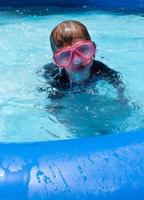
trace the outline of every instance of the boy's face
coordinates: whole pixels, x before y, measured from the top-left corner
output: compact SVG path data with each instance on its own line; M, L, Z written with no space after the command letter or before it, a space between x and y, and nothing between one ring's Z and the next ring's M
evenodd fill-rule
M73 32L72 39L69 41L62 40L60 41L61 38L58 38L60 42L59 45L55 45L56 49L55 47L54 59L57 55L60 55L56 52L60 52L63 56L65 52L65 56L68 55L70 60L70 61L67 67L64 67L66 71L70 73L75 72L81 72L86 69L87 70L92 66L93 62L93 57L95 53L95 49L94 45L91 41L86 38L85 34L82 30L82 29L77 27ZM92 48L93 50L93 55L88 57L86 60L83 55L84 55L85 52L79 53L79 49L84 51L87 46ZM64 57L62 56L58 58L64 59ZM58 67L63 67L61 66L57 63ZM91 47L88 46L87 43L90 43L90 46ZM71 31L70 29L69 31Z
M90 41L85 40L81 39L76 39L71 42L71 44L67 43L67 44L65 43L62 48L58 49L58 50L55 55L55 57L57 56L59 60L58 60L59 62L57 63L59 67L62 67L68 72L79 72L84 70L85 69L89 69L91 66L93 62L93 57L95 53L95 50L93 46L93 43ZM61 66L61 62L62 64L64 63L64 65Z

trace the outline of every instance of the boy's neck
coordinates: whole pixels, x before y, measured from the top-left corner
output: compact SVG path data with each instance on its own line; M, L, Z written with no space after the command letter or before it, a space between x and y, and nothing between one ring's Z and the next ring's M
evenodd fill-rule
M90 75L90 69L89 68L87 69L86 67L85 69L80 71L74 72L66 72L68 76L71 83L81 83L89 79Z

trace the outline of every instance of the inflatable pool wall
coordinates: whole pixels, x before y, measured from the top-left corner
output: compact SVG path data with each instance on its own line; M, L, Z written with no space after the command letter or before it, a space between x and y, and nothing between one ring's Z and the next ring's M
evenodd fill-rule
M0 200L79 200L121 200L125 199L136 200L144 200L144 132L132 132L132 133L104 136L100 136L89 138L73 140L61 141L17 144L0 144Z
M125 199L138 200L144 200L144 131L136 131L130 133L89 138L82 139L50 142L11 144L6 144L0 143L0 200L121 200ZM143 11L144 1L142 0L111 0L103 1L93 0L85 1L87 0L80 1L74 0L70 1L46 0L0 0L0 6L11 6L34 5L51 5L72 6L89 5L108 9L113 8L118 8L139 9Z
M34 6L38 5L45 6L62 6L66 7L77 6L83 6L85 5L100 8L123 8L137 10L144 10L144 0L74 0L70 1L66 0L27 0L0 0L0 6Z

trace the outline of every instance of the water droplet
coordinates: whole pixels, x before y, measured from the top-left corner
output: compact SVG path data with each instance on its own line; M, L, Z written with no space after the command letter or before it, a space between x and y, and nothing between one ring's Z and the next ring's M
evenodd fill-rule
M88 159L91 164L94 165L94 161L93 160L89 158L90 159Z
M85 106L85 110L88 111L89 111L89 107L87 106Z
M84 174L83 173L81 166L78 166L78 170L80 174Z
M101 177L100 180L103 181L106 179L103 177Z
M39 183L41 182L40 177L41 176L43 175L43 171L42 173L39 169L36 174L36 177Z
M0 177L3 177L5 175L5 171L1 168L0 169Z
M113 153L113 155L115 158L119 158L119 154L115 153Z
M64 189L62 189L62 192L66 192L66 190Z
M83 8L87 8L87 5L84 5Z
M86 177L88 176L83 176L84 183L85 182L86 182L88 178Z
M46 176L44 176L44 181L47 185L48 181L48 177Z
M104 161L107 162L108 162L108 158L104 158Z

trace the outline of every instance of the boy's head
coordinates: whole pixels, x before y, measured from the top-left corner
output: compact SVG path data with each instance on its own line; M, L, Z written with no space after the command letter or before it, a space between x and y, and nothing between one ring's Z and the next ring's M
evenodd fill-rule
M86 27L81 23L77 21L70 20L68 21L64 21L56 26L52 31L50 36L50 40L51 46L53 53L54 53L61 48L65 47L66 46L70 45L76 41L83 40L91 40L91 39Z
M81 23L77 21L68 20L70 21L65 21L57 25L52 31L50 37L50 41L52 50L54 55L54 59L56 63L59 67L66 68L64 69L68 72L79 72L84 70L85 69L89 70L93 62L93 58L95 55L95 49L96 51L95 45L91 40L91 39L86 27Z

